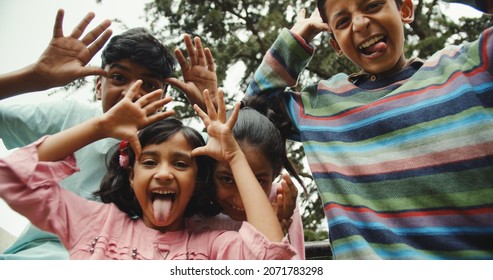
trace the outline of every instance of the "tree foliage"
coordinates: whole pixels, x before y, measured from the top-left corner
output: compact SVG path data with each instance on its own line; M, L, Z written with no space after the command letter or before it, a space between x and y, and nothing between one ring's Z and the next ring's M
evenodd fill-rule
M149 30L171 49L178 47L185 51L181 36L185 33L200 37L204 45L212 50L215 60L220 85L225 81L229 70L239 63L245 67L244 73L233 73L241 76L241 87L233 92L226 92L229 102L242 97L248 82L261 61L263 56L283 28L290 28L294 23L299 9L306 8L310 14L316 6L316 0L303 1L299 0L193 0L186 1L177 0L155 0L146 4L145 12ZM407 57L416 56L425 59L438 50L449 44L458 44L476 39L481 31L493 25L493 17L484 15L480 18L462 18L454 22L443 13L441 8L447 5L438 0L415 0L415 21L405 27L406 37L405 53ZM309 172L303 163L305 157L302 146L297 143L289 143L289 156L301 171L308 187L308 195L302 196L304 205L302 213L306 240L318 240L327 238L326 229L319 227L324 218L321 201ZM322 79L326 79L337 73L343 72L350 73L359 70L346 59L338 57L328 44L327 35L322 33L313 43L317 48L315 55L300 79L302 85ZM171 93L177 102L175 108L180 118L193 118L194 114L183 95L176 91Z

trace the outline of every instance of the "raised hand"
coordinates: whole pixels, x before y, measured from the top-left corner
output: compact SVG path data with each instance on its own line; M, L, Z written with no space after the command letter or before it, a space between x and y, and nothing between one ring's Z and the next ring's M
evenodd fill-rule
M282 174L282 178L281 183L277 190L276 194L276 198L273 203L273 208L276 213L284 233L288 233L287 232L292 222L292 216L297 203L297 199L298 193L297 189L292 180L289 174Z
M217 93L217 76L216 76L214 60L211 52L209 48L203 48L201 41L199 37L195 37L193 41L189 34L185 34L184 39L189 59L188 61L180 49L175 49L175 55L181 67L184 81L172 77L164 80L166 82L184 92L189 101L192 105L197 104L204 112L206 109L205 103L203 99L203 92L207 89L214 103L217 103L216 97Z
M142 84L142 80L137 80L128 90L124 98L109 110L102 116L102 130L106 132L106 137L110 137L127 140L131 146L136 155L140 155L141 147L137 134L138 130L154 122L168 117L174 114L174 110L162 111L163 106L171 101L172 97L167 97L162 99L158 98L163 94L163 89L158 89L135 100Z
M53 31L53 37L48 46L38 60L33 66L33 72L39 77L39 81L46 88L65 85L79 78L91 75L105 75L105 71L99 67L86 66L92 58L104 45L113 32L109 28L111 21L107 20L104 21L88 33L81 39L79 39L95 16L92 12L87 14L81 22L77 25L69 36L64 36L63 27L64 10L60 9L57 13Z
M306 43L310 43L316 35L323 31L329 31L329 27L328 24L323 22L318 10L317 8L308 19L306 16L307 11L304 8L299 11L296 22L290 31L300 36L304 39Z
M218 98L217 111L214 105L209 94L208 90L204 90L204 99L207 110L206 114L198 105L194 105L194 109L202 120L206 128L209 138L206 146L194 149L192 153L193 156L202 155L207 155L219 161L224 161L231 164L237 154L242 153L240 148L233 135L232 130L235 123L238 117L240 106L236 104L230 118L226 121L226 110L222 90L218 90Z

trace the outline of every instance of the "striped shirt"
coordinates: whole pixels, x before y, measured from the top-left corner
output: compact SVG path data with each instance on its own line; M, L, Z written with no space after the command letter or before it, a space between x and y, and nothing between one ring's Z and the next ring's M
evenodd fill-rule
M389 79L367 80L364 84L351 83L346 74L339 74L296 92L287 89L296 85L298 76L309 62L315 50L285 28L266 55L247 91L248 95L263 94L282 97L284 108L292 121L296 133L292 138L303 143L308 162L324 206L334 257L338 259L493 259L493 28L489 28L474 42L447 48L435 54L419 68L413 64Z

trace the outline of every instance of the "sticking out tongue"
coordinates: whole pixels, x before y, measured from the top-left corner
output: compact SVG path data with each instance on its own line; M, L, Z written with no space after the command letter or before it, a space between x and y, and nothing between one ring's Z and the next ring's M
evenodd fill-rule
M387 44L384 42L377 42L377 43L370 46L366 49L365 48L365 53L370 54L374 54L378 52L381 52L387 49Z
M156 223L166 223L168 220L172 203L172 199L169 197L156 197L153 202L153 208L154 218Z

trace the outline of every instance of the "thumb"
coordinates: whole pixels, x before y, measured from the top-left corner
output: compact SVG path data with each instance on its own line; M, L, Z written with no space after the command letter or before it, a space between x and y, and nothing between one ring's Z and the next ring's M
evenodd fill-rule
M180 91L185 92L185 88L186 84L184 82L177 78L173 77L169 77L169 78L164 79L164 81L173 87L175 87L179 89Z
M137 136L138 135L134 135L130 137L127 140L129 143L133 151L134 151L136 161L139 157L140 159L141 149L141 145Z
M191 153L193 157L205 155L207 155L207 151L205 147L198 147L194 149Z
M82 77L91 76L91 75L98 76L106 76L106 74L107 74L105 70L99 67L93 66L86 66L83 71L82 73Z

